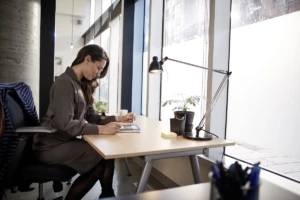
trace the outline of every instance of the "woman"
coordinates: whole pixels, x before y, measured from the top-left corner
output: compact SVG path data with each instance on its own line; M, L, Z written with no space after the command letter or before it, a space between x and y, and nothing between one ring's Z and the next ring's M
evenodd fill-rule
M77 138L77 136L92 134L101 134L112 135L116 133L121 126L118 122L122 121L116 117L109 117L103 121L105 125L98 125L97 123L101 124L100 120L94 121L96 124L87 123L87 121L92 121L90 116L86 111L91 102L91 98L88 81L100 77L104 77L108 71L109 63L109 59L103 49L97 45L87 45L81 49L70 67L68 67L64 73L60 75L52 86L50 92L50 102L43 125L57 129L56 133L45 135L36 135L34 138L33 149L38 160L45 163L52 164L62 164L70 167L77 171L80 175L73 183L66 197L66 200L72 200L81 199L92 187L99 180L102 187L102 192L100 197L105 197L114 196L112 185L114 169L114 160L105 160L85 141ZM133 120L133 114L131 113L120 119L129 122ZM94 113L92 119L98 119L95 115Z
M123 116L108 116L98 115L95 111L93 107L94 100L93 96L97 87L99 86L97 79L99 78L103 78L105 75L103 76L102 72L100 76L100 77L90 80L86 80L86 79L82 81L83 85L83 86L87 92L88 100L88 108L86 113L86 117L85 117L88 123L96 124L100 125L104 125L108 123L113 121L126 123L127 122L132 122L135 118L135 117L134 113L130 113Z

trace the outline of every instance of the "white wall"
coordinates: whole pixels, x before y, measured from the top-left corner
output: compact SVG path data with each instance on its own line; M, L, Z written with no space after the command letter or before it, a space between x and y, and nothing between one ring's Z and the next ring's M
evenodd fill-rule
M54 66L54 75L57 76L64 72L66 68L71 65L81 47L83 47L83 38L80 38L89 27L89 18L90 0L76 0L74 4L73 31L73 38L74 48L71 50L70 46L72 39L71 35L72 31L72 0L60 0L56 2L55 37L55 57L62 57L62 66ZM78 24L76 20L82 20L82 24Z
M266 148L300 159L300 147L299 143L300 139L299 129L300 115L300 19L300 11L268 20L234 29L231 32L231 54L230 69L233 73L230 79L229 94L227 138L236 140Z

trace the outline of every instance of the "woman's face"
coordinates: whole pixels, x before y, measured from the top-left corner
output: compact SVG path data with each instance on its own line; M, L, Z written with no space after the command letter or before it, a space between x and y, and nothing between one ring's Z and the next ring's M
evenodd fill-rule
M83 71L83 75L87 80L91 80L96 78L99 77L104 68L106 64L106 60L96 61L95 62L91 61L91 60L90 56L87 56L85 60L85 65Z

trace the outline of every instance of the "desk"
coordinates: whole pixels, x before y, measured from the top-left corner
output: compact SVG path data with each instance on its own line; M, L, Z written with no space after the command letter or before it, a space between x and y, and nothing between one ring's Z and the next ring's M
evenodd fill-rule
M122 196L111 198L106 199L108 200L148 200L152 199L159 200L167 200L171 199L186 200L210 200L210 183L201 183L203 184L198 184L186 186L179 187L175 188L156 191L147 192L142 194ZM299 200L300 198L297 194L293 193L267 181L262 181L259 193L259 199L262 200Z
M189 156L192 168L195 183L200 183L200 170L196 154L201 154L204 148L210 148L227 146L236 144L235 142L217 138L209 141L197 141L184 139L182 136L166 139L161 137L161 132L170 130L168 123L164 123L156 120L141 116L137 116L135 123L138 124L141 129L141 133L119 133L115 135L85 135L84 138L104 159L111 159L128 157L145 156L146 163L143 170L136 192L139 193L144 191L151 171L154 160L160 159Z

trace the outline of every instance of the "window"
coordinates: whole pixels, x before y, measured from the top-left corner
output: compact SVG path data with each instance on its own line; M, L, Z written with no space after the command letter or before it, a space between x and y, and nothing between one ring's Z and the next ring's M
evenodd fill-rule
M299 47L300 41L299 35L300 27L294 25L300 23L300 1L250 1L232 0L232 17L230 53L230 69L233 73L230 79L228 101L228 109L226 138L237 141L237 145L232 147L226 148L226 154L245 161L252 164L260 161L263 168L300 182L300 149L299 142L300 138L298 125L300 120L300 108L299 104L300 100L300 61L299 57L300 51Z
M179 40L179 34L180 28L179 30L179 25L178 25L174 27L173 34L173 40L174 42L178 42Z
M280 16L297 11L300 9L300 1L286 0L263 1L259 0L250 0L246 1L238 0L232 0L232 14L231 18L232 24L231 23L232 28L236 28L237 27L246 25L269 19Z
M105 12L111 4L112 3L111 0L90 0L90 26Z
M145 0L145 6L144 25L144 41L143 60L143 70L142 89L142 115L146 115L147 109L147 88L148 66L148 57L149 51L148 47L149 39L149 18L150 0Z
M101 14L102 7L101 9L102 4L102 0L95 0L95 5L94 14L95 12L94 21L95 21L100 17L102 13Z
M101 34L89 42L89 44L97 44L101 46L107 53L110 60L110 64L108 72L106 76L99 81L99 86L94 95L96 101L101 101L108 102L108 112L113 113L117 113L118 107L118 90L119 62L120 30L120 17L117 17L110 21L108 28L104 30ZM109 7L111 4L111 0L93 0L94 10L95 19L99 18ZM109 14L107 11L107 15L103 16L103 23L108 19Z
M104 78L100 79L99 89L100 91L100 101L103 101L108 102L109 98L109 89L108 91L109 85L109 72ZM109 55L110 51L110 28L107 28L102 34L101 32L100 39L100 44L103 49L107 52L108 56L111 56Z
M119 77L118 79L119 73L119 60L120 54L119 50L120 44L120 31L121 33L120 26L120 17L116 17L110 24L110 45L109 50L110 48L109 56L110 60L109 73L109 100L108 98L109 106L109 112L112 113L117 113L118 111L118 97L119 81L118 83Z
M207 27L209 12L208 14L209 0L191 0L187 1L181 0L169 0L165 2L164 34L163 53L163 57L167 56L167 57L186 62L202 66L207 66L207 52L208 32ZM200 121L200 119L204 114L206 102L205 97L206 80L207 71L202 69L170 61L164 63L164 72L162 75L161 102L171 99L183 98L180 95L187 96L192 95L201 96L200 104L195 107L191 107L191 111L195 111L194 122L194 128ZM162 107L160 116L162 120L168 120L174 116L172 109L175 106L170 106ZM172 8L173 12L166 13L166 10Z
M100 35L96 37L87 44L95 44L100 45ZM96 89L94 95L95 102L96 101L100 101L100 91L99 87L100 88L99 86L98 89ZM100 82L98 79L99 84L100 86Z
M109 8L112 3L112 1L110 0L102 0L102 14Z
M90 27L95 21L95 0L90 0Z

